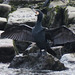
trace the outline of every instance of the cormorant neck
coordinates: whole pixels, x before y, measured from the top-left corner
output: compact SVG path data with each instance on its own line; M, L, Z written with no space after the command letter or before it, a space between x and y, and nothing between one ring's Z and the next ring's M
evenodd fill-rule
M42 15L38 15L36 25L41 26L42 24Z
M39 26L43 26L42 25L41 21L37 21L35 25L36 26L41 27Z

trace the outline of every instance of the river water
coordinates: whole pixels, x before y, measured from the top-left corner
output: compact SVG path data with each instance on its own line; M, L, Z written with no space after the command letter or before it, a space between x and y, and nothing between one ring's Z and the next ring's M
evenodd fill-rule
M65 56L64 54L60 60L63 64L64 62L64 64L68 69L69 67L69 69L61 71L57 71L45 70L40 70L42 71L38 70L34 71L32 70L28 70L24 68L17 69L9 68L7 67L11 64L9 63L5 63L7 64L0 63L0 75L75 75L75 54L65 54Z

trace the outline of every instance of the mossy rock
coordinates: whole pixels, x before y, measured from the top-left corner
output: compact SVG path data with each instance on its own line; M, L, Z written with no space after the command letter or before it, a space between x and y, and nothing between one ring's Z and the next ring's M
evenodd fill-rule
M48 11L46 15L44 17L43 21L43 25L44 25L49 28L53 28L62 26L63 25L69 26L68 25L68 10L67 12L66 8L61 7L57 6L58 7L48 9Z

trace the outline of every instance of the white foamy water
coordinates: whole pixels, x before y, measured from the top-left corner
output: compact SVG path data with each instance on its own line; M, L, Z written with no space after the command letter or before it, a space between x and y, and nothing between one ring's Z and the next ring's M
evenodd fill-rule
M18 69L9 68L7 67L11 64L9 63L6 64L0 63L0 75L75 75L75 54L66 54L64 55L63 55L60 61L63 63L64 63L64 64L68 69L69 67L69 69L61 71L57 71L45 70L40 70L42 71L38 70L34 71L32 70L28 70L24 68Z

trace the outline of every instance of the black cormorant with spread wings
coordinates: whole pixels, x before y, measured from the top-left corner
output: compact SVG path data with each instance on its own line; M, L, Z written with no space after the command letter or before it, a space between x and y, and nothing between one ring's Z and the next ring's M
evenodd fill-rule
M64 26L59 28L53 29L46 29L42 26L42 22L43 14L40 10L36 10L35 12L37 16L37 21L34 27L33 28L29 26L25 25L17 26L13 27L15 26L11 27L10 27L4 31L1 35L2 38L9 38L14 40L23 41L31 42L35 42L36 44L40 49L41 51L41 49L45 49L45 51L46 51L54 56L56 56L56 53L50 48L49 41L47 40L51 40L52 41L54 46L57 45L62 45L69 42L74 42L75 40L75 35L72 31L65 27Z

